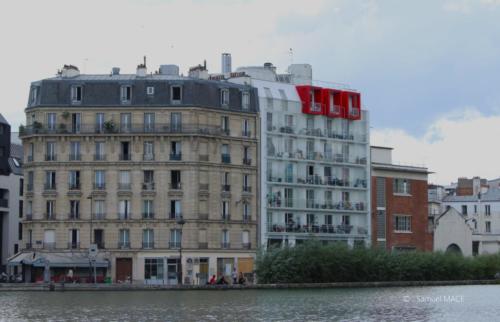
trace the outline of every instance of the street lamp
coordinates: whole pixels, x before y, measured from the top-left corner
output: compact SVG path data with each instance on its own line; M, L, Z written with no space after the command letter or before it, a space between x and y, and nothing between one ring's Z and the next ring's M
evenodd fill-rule
M178 221L177 219L177 224L179 224L181 228L180 231L179 256L180 254L179 270L180 268L179 277L180 281L179 282L181 286L183 283L183 277L182 258L182 234L183 226L186 222L185 221L182 217L179 217Z

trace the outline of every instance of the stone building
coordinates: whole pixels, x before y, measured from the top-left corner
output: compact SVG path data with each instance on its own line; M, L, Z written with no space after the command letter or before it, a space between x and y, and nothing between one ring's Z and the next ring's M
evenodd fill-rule
M154 73L148 73L145 63L138 66L136 74L121 74L117 67L110 74L84 75L74 66L65 66L57 76L32 83L26 113L26 125L20 129L26 158L26 185L23 253L13 260L24 264L26 279L31 280L47 279L48 269L52 279L59 279L71 268L76 276L84 281L94 269L98 280L108 277L117 282L131 279L137 282L175 284L181 281L188 284L204 284L212 274L230 274L234 268L251 275L257 242L258 200L258 140L259 126L257 93L252 87L218 80L209 80L206 68L201 65L191 69L188 77L180 76L176 65L163 65Z

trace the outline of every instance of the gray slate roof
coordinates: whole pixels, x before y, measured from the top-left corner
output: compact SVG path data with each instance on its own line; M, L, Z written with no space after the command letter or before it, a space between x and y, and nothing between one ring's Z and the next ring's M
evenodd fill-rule
M6 119L5 119L1 113L0 114L0 123L3 124L9 124Z
M480 199L476 196L475 195L469 196L446 196L443 200L443 202L476 202L480 200L482 201L500 201L500 189L496 188L490 188L486 193L482 194Z

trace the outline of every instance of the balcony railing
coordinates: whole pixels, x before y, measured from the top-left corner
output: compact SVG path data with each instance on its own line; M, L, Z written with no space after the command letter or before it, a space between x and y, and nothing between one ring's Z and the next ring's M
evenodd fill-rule
M320 176L316 176L297 177L293 176L283 177L268 177L268 182L287 183L292 183L308 185L322 185L343 187L358 188L367 188L367 183L365 179L357 179L353 181L348 180L344 179L340 179L332 176L328 177Z
M32 155L28 155L30 156L27 156L27 162L33 162L34 159Z
M80 161L81 159L81 154L70 154L69 157L69 161Z
M251 216L249 215L243 215L243 221L247 223L251 221Z
M252 192L252 188L249 186L244 186L242 187L243 191L243 192L247 193L251 193Z
M221 218L223 221L227 221L231 220L231 218L230 214L223 214L225 213L221 214Z
M130 161L131 159L131 155L130 153L128 154L120 154L119 156L119 160L122 161Z
M55 126L57 127L51 130L45 125L39 126L24 126L23 130L20 133L20 137L41 134L62 134L66 135L70 133L85 134L99 134L103 133L110 134L145 134L149 133L160 134L191 134L221 136L227 136L231 134L220 126L215 126L203 124L157 124L149 124L146 126L143 124L137 124L115 125L107 127L100 127L95 124L81 124L76 131L70 131L65 127Z
M44 190L56 190L56 184L54 183L45 183L44 186Z
M120 190L124 190L127 191L131 190L131 183L119 183L118 185L118 189Z
M57 156L54 154L46 154L45 157L45 161L57 161Z
M251 137L251 131L242 131L242 136L245 137Z
M148 191L152 191L155 190L155 183L153 182L146 182L142 184L142 190Z
M106 159L106 155L104 154L94 154L94 161L105 161Z
M153 241L149 241L147 242L143 241L142 244L142 248L145 249L150 249L154 248L154 243Z
M230 243L228 242L221 242L221 248L224 249L229 249L230 247Z
M182 219L182 213L178 212L170 212L169 215L169 219L175 220L179 220Z
M198 244L198 248L201 249L208 249L208 243L206 242L199 242Z
M169 187L171 188L169 189L176 190L181 190L182 188L181 182L172 182L174 183L170 183Z
M331 130L315 128L315 129L302 128L302 129L296 131L294 126L283 126L278 124L274 126L271 126L268 125L267 130L269 132L287 134L296 134L315 137L328 138L339 140L366 142L367 140L367 135L362 133L357 133L353 132L347 133L342 133Z
M366 157L351 157L340 154L325 153L321 152L308 151L304 154L300 149L295 152L282 152L276 151L272 149L268 149L267 156L272 158L287 159L309 160L314 161L318 161L332 163L337 163L359 165L366 165L367 161Z
M80 218L80 214L78 213L69 213L68 215L68 219L71 220L79 220Z
M68 185L68 189L71 190L80 190L81 188L81 187L80 183L69 183Z
M311 102L310 109L313 112L321 112L322 110L322 105L324 104L316 102Z
M131 218L131 214L129 213L119 213L118 215L118 219L121 220L129 220Z
M26 189L26 190L30 192L33 191L33 184L27 184Z
M251 249L251 243L242 243L242 248L245 249Z
M146 161L151 161L155 160L155 155L152 153L146 153L148 154L143 154L143 160Z
M52 214L45 214L44 217L45 220L56 220L56 216L53 212Z
M144 212L146 213L142 213L142 219L154 219L155 216L153 212Z
M71 249L79 249L80 247L80 242L68 242L68 248Z
M367 230L365 227L349 225L345 224L336 225L316 224L309 225L287 224L268 224L268 232L277 233L305 233L309 234L313 233L322 234L360 234L362 235L367 234Z
M130 242L128 241L119 241L117 247L120 249L129 249L130 247Z
M223 184L221 187L221 191L224 192L230 192L231 188L230 190L231 186L227 184Z
M275 208L286 208L313 209L322 210L345 211L367 211L366 206L364 202L349 202L345 201L339 202L322 202L312 199L301 199L279 198L272 198L268 198L268 207Z
M221 154L221 162L224 163L231 163L231 158L229 154Z
M181 161L182 159L182 153L170 153L170 160L173 161Z
M33 219L33 214L26 214L25 217L26 221L32 221Z
M96 190L105 190L106 188L106 187L105 183L94 183L93 185L93 189Z
M179 249L181 246L181 242L177 242L169 241L169 248L172 249Z
M95 244L96 244L98 249L105 249L105 245L104 241L96 241Z
M92 215L94 220L105 220L106 218L106 217L105 213L95 213Z
M243 164L246 165L251 165L251 161L253 161L249 158L243 158Z

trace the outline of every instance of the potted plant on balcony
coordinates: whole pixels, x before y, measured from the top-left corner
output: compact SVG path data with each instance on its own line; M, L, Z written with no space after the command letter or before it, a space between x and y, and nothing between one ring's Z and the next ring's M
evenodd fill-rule
M111 133L114 132L115 128L115 125L113 121L107 121L105 122L104 123L104 128L107 133Z
M36 134L37 133L38 133L41 128L42 130L42 123L38 122L39 121L34 121L33 124L33 128Z

